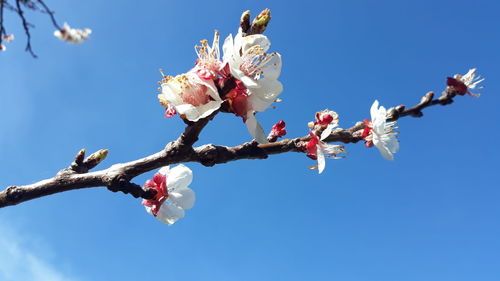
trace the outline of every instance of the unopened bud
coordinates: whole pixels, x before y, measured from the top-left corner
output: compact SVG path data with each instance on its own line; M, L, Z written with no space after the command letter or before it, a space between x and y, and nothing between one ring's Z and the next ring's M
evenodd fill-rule
M103 161L107 156L108 152L108 149L102 149L96 152L95 152L88 157L84 160L84 164L86 165L89 170L93 168Z
M248 33L248 32L250 28L250 11L248 10L244 12L243 12L240 19L240 26L242 30L243 33Z
M80 150L75 157L75 163L79 165L82 164L85 157L86 150L84 148Z
M251 34L260 34L264 32L267 26L271 19L271 14L270 9L265 9L254 19L251 26L250 31Z

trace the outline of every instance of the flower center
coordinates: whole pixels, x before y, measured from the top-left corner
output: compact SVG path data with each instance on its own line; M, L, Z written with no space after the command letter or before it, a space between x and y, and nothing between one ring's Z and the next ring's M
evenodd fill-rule
M204 85L199 83L193 82L187 75L183 74L178 76L174 78L176 83L178 83L182 90L181 97L184 102L190 104L194 106L199 106L207 103L211 100L207 94L208 87Z
M260 79L261 75L264 73L263 70L266 64L270 62L272 58L276 55L275 53L269 54L264 53L264 49L260 45L256 45L247 50L242 56L242 62L239 68L245 75L253 79Z

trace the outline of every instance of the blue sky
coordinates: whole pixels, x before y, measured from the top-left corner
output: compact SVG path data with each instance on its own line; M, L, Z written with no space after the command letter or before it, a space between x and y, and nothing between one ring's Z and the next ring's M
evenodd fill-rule
M102 168L157 152L182 132L183 124L178 118L166 119L156 97L159 68L172 75L187 71L195 61L194 45L218 29L223 37L236 32L240 13L248 8L254 13L270 7L274 16L267 33L272 42L272 49L283 54L282 80L285 89L278 107L257 115L266 129L279 120L286 120L290 138L305 135L315 112L327 108L338 111L342 128L369 117L369 108L375 98L388 107L400 104L414 105L426 91L443 91L446 77L475 67L487 79L480 98L461 97L451 106L430 108L421 119L403 118L399 123L401 148L394 162L384 160L375 149L366 149L362 144L348 145L348 159L328 161L323 175L307 169L315 163L302 154L275 155L266 160L245 160L208 168L191 163L197 200L195 207L172 228L160 223L145 212L138 199L97 188L59 194L0 210L0 280L141 280L147 278L178 281L213 280L298 280L387 281L500 280L500 247L498 162L500 66L499 1L395 1L251 1L204 3L193 1L46 1L57 13L58 20L76 27L92 27L92 39L79 46L66 45L52 36L53 29L48 18L33 13L33 46L40 59L33 59L24 50L25 39L18 20L9 15L6 27L18 37L0 57L0 186L28 184L51 176L69 164L77 151L84 147L90 152L107 147L111 151ZM204 131L198 144L212 143L234 146L250 139L239 117L220 114ZM153 172L134 179L142 184Z

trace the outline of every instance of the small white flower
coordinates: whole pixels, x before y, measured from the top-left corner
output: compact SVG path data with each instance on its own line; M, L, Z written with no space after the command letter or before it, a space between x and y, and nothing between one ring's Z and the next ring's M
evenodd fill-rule
M174 77L166 77L161 85L162 93L164 100L169 104L173 106L178 113L190 121L197 121L200 119L208 116L220 107L222 101L214 84L213 80L201 79L195 72L190 72Z
M365 139L367 147L376 146L384 158L390 160L394 160L394 155L399 149L399 142L397 139L397 132L394 131L395 121L387 122L387 112L384 106L379 107L379 103L376 99L370 108L371 120L365 120L366 126L363 133L363 138Z
M181 164L171 169L167 166L160 169L158 173L154 176L153 180L148 180L145 185L145 188L154 188L157 192L155 198L150 200L144 199L142 203L145 207L147 212L155 216L159 220L170 225L174 223L185 215L185 210L192 208L195 202L195 194L193 190L188 187L192 181L192 170Z
M452 78L448 78L447 82L448 86L453 87L460 95L468 94L472 96L478 97L480 95L471 92L470 90L479 89L484 88L481 86L478 87L478 84L485 80L485 79L476 74L476 67L468 71L464 76L457 74Z
M486 79L482 78L478 75L476 75L476 68L472 68L474 69L470 69L465 75L460 78L456 77L457 78L461 80L469 89L475 89L477 85Z
M70 27L67 23L64 23L62 29L54 31L54 36L55 36L61 40L71 43L76 44L82 43L83 41L87 40L92 32L92 30L88 28L82 29L74 29Z
M242 82L242 88L248 97L245 106L248 110L246 116L242 116L246 122L248 130L253 137L260 142L266 142L266 137L262 127L257 121L254 116L255 112L261 112L266 110L276 99L283 90L282 84L277 80L280 74L282 63L280 54L276 53L267 53L271 43L267 37L261 34L242 36L241 29L233 40L232 34L228 36L225 41L223 47L224 54L223 61L228 64L231 73L234 78Z
M319 137L314 133L310 132L311 139L306 143L305 148L308 157L314 160L317 160L318 165L311 168L317 168L320 175L324 171L326 164L325 158L329 158L338 159L345 158L337 155L346 152L343 145L331 145L321 141Z

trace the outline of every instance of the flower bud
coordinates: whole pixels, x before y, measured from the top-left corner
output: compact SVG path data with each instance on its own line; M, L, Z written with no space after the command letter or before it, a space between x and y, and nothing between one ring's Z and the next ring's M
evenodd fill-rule
M102 149L98 151L93 153L88 157L84 160L84 164L86 165L89 170L93 168L103 161L107 156L108 152L108 149Z
M246 11L242 13L240 20L240 26L242 30L242 32L246 33L249 31L250 27L250 12L251 11L247 10Z
M271 14L270 9L265 9L254 19L251 26L250 31L251 34L260 34L264 32L267 26L271 19Z

